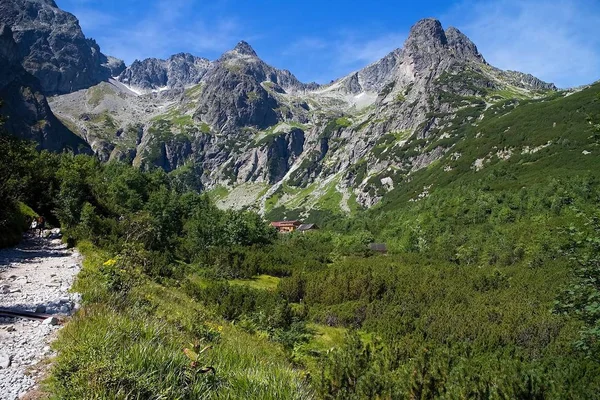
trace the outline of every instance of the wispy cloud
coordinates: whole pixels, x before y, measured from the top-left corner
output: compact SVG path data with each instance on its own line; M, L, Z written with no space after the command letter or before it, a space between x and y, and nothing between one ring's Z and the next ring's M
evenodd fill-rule
M198 18L198 3L191 0L160 0L152 3L141 16L134 20L129 17L102 14L91 8L86 8L84 3L75 11L85 31L94 31L98 32L98 28L107 27L100 33L96 33L95 38L102 46L102 52L124 59L128 64L137 59L142 59L150 57L167 57L178 51L186 51L201 55L207 52L220 51L235 42L241 35L242 28L236 19L225 16L221 17L208 11L211 6L207 6L207 13L212 18ZM194 18L189 17L194 14Z
M354 37L349 37L337 43L335 50L339 58L339 62L349 65L356 64L369 64L378 60L394 50L402 46L405 40L407 35L402 33L387 33L377 37L366 39L362 39Z
M442 22L447 21L459 27L477 44L480 51L489 62L497 67L531 73L545 80L554 82L561 87L567 87L589 83L600 78L600 36L597 31L600 24L600 4L595 0L490 0L480 1L468 0L463 2L442 18Z
M326 39L321 37L303 37L294 42L283 51L283 57L290 62L294 59L302 59L304 73L304 79L323 83L334 77L338 78L378 60L403 44L407 34L391 32L372 37L365 36L364 32L350 31L346 30L337 33L331 38Z

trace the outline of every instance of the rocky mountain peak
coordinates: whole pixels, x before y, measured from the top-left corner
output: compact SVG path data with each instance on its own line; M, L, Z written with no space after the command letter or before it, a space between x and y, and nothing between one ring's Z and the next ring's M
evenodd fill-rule
M485 63L483 56L479 52L476 46L468 37L455 27L449 27L445 32L446 37L448 45L453 51L455 54L461 58L474 60L479 61Z
M142 91L149 91L166 87L183 87L198 84L207 71L211 64L208 59L194 56L188 53L178 53L165 60L154 58L149 58L141 61L139 60L134 61L130 66L121 72L117 78L121 82L141 90Z
M39 80L45 93L67 93L92 86L115 75L125 67L122 63L101 53L100 49L96 42L85 37L75 16L58 8L53 0L2 0L0 4L0 24L5 24L11 27L15 41L19 49L23 67Z
M232 51L241 55L248 56L257 57L257 54L251 46L246 42L242 40L236 45Z
M439 20L431 18L427 18L419 21L411 27L408 38L405 43L405 47L419 46L420 47L426 48L430 51L434 51L438 48L446 45L447 41L446 35Z
M465 63L486 63L473 42L465 35L456 28L450 27L445 32L439 20L435 19L423 19L415 24L411 29L409 36L405 43L404 50L404 55L413 61L416 71L430 70L431 68L438 69L448 69L451 65Z

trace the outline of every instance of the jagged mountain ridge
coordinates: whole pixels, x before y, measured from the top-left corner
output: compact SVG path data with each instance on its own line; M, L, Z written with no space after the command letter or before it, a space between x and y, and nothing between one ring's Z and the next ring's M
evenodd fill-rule
M60 9L53 0L2 0L0 4L0 23L10 26L19 49L23 67L40 81L44 94L66 93L87 88L118 74L125 68L123 61L103 54L95 41L85 37L75 16Z
M192 85L198 84L207 71L211 64L209 60L204 58L194 56L188 53L179 53L166 60L151 58L141 61L137 60L119 74L116 79L137 91L144 92L166 88L184 87Z
M414 173L448 154L460 137L453 137L451 126L468 121L474 125L487 108L506 99L523 99L543 96L557 88L528 74L500 70L488 64L472 42L456 28L444 29L436 19L423 19L413 26L405 44L378 61L329 85L303 84L288 71L275 68L262 61L249 44L242 42L213 62L188 54L177 54L166 60L150 59L135 62L126 68L117 60L102 55L97 45L83 36L75 17L59 10L52 0L11 0L8 4L24 4L34 10L26 18L13 10L9 17L20 34L14 33L26 55L25 66L37 65L35 58L43 54L53 60L42 45L28 46L25 37L30 34L47 42L61 38L63 52L61 76L57 80L52 65L31 69L44 79L46 92L69 92L49 99L52 109L69 128L87 141L102 160L123 160L144 168L159 167L171 172L182 167L181 173L192 173L198 189L226 191L222 205L238 207L257 206L263 211L277 207L322 207L323 199L336 198L334 207L347 211L360 206L371 206ZM81 51L81 65L71 61L82 43L89 47L90 54ZM55 26L48 31L49 20ZM63 85L68 78L71 86Z
M443 147L416 149L409 158L391 157L392 151L378 151L383 145L390 149L433 138L445 124L449 124L459 110L493 103L506 97L531 97L556 88L529 75L499 70L489 65L471 41L456 28L443 29L440 22L434 19L424 19L413 26L404 47L393 51L381 60L329 85L302 84L291 73L268 66L245 41L213 62L203 62L204 69L189 80L168 78L169 61L146 60L130 66L112 84L103 86L101 97L89 95L99 87L53 100L53 108L90 139L90 130L98 131L108 124L118 137L91 138L103 159L129 159L141 167L159 166L169 171L190 163L199 167L203 189L225 186L231 189L250 184L262 187L243 201L233 195L236 206L260 205L265 212L269 199L277 198L277 204L285 204L299 190L313 189L315 201L331 189L341 193L346 202L341 208L349 210L348 200L366 206L373 205L402 178L442 157L449 150ZM127 91L131 82L147 82L146 87L155 91L142 95ZM118 112L138 103L145 104L138 117L131 119L131 112ZM136 138L122 140L132 123L142 128L131 130ZM184 57L184 71L197 59ZM85 108L70 108L67 104L84 104ZM121 148L127 140L133 144L128 148ZM127 96L126 106L121 105L123 96Z
M165 60L154 58L149 58L142 60L136 60L129 66L124 69L115 79L125 84L136 91L140 88L144 92L160 89L192 86L198 84L206 73L230 61L234 63L242 59L249 63L257 64L257 69L264 78L268 76L271 81L288 90L298 90L313 89L320 86L314 83L304 85L290 71L273 68L262 61L251 46L246 41L240 41L233 49L223 54L219 59L212 62L205 58L195 56L188 53L178 53Z

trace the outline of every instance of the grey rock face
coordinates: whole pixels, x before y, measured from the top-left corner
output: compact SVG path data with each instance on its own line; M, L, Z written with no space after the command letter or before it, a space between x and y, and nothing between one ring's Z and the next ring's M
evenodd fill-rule
M214 66L226 66L236 72L252 76L259 82L268 81L276 84L283 88L286 92L295 91L302 91L314 86L314 84L302 84L290 71L277 69L267 64L259 58L253 48L246 41L241 41L231 50L223 54L219 60L218 59Z
M245 64L232 66L228 64L221 64L210 71L205 81L202 95L198 103L198 108L194 116L196 118L218 128L219 130L232 129L242 126L250 125L265 128L278 123L278 116L275 110L279 105L276 99L261 86L260 80L256 78L256 71L242 69L252 67ZM235 68L240 68L240 72Z
M445 32L448 45L453 51L457 58L464 60L468 60L472 62L485 64L486 63L483 57L479 52L476 46L470 39L457 29L453 27L449 27Z
M89 152L89 146L81 139L68 130L53 114L41 90L39 81L21 66L21 60L17 44L15 43L11 29L4 24L0 29L0 98L4 103L0 109L0 113L6 117L5 127L8 132L24 139L36 141L40 148L57 151L68 149L78 152Z
M211 64L209 60L191 55L186 53L181 53L172 56L166 60L151 58L141 61L136 60L133 64L120 73L117 79L125 84L145 90L151 90L166 87L172 88L188 86L198 84L206 73Z
M281 180L287 173L293 164L298 158L304 150L305 137L304 133L301 129L295 128L288 133L282 135L278 135L268 147L267 157L268 177L268 182L272 184Z
M556 86L552 83L548 83L543 81L532 75L516 71L509 71L503 71L503 76L510 82L518 86L528 87L534 90L557 90Z
M124 61L111 56L105 56L101 59L102 63L102 66L110 71L110 76L115 77L121 74L126 68Z
M0 4L0 24L11 25L24 68L40 81L43 92L47 94L66 93L89 87L109 78L112 74L122 68L122 64L117 61L102 54L99 47L94 40L88 39L83 35L77 19L71 14L59 9L53 0L3 0Z
M194 118L215 127L220 131L235 129L244 126L253 126L263 129L276 124L285 117L292 117L284 114L280 103L273 93L268 90L263 86L263 82L275 85L285 93L305 90L306 86L299 82L289 71L279 70L268 65L258 58L254 50L245 42L240 42L234 49L225 53L222 57L215 61L202 80L202 92L199 98Z
M61 116L79 120L95 151L107 159L134 159L133 164L142 167L158 166L168 171L191 164L203 188L256 183L272 185L264 196L272 195L282 185L294 187L311 187L312 193L327 193L333 184L346 201L353 195L364 206L374 205L395 185L444 156L450 148L436 145L445 128L464 122L453 119L473 108L469 123L475 123L479 111L507 96L534 97L555 87L530 75L496 69L487 63L473 42L456 28L445 29L436 19L424 19L413 26L403 48L396 49L378 61L329 85L303 84L288 71L275 68L263 62L248 43L242 42L213 62L186 54L178 54L166 60L150 59L136 62L120 74L112 89L98 85L80 96L88 102L86 111L72 105L80 103L76 97L60 96L63 100L55 101ZM115 120L111 125L113 140L97 134L103 127L78 119L87 114ZM134 147L119 134L130 124L140 125L143 134ZM147 92L139 96L126 88L123 83Z
M365 68L358 73L361 82L361 86L364 91L374 91L379 92L383 89L385 84L389 82L395 67L398 65L401 52L400 50L395 50L387 55L383 58L375 63Z

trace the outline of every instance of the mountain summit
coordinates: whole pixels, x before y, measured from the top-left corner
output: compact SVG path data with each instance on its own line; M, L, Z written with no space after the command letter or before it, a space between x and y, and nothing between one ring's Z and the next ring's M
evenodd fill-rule
M253 48L247 42L242 40L236 45L232 51L242 55L248 56L257 57L257 55Z
M125 67L124 63L120 60L104 55L95 41L85 37L75 16L58 8L53 0L2 0L0 4L0 23L10 26L23 59L23 67L40 81L43 90L46 94L67 93L92 86L119 74Z
M335 192L340 195L339 208L348 211L352 203L367 207L376 204L391 190L416 172L447 156L460 138L453 127L477 124L487 109L500 102L543 97L557 88L528 74L498 69L488 64L470 39L456 28L444 28L437 19L424 19L415 24L403 46L368 66L328 85L303 84L289 71L276 68L264 62L247 42L243 41L214 61L184 53L174 55L165 60L154 58L138 61L123 70L106 71L96 44L83 37L74 16L57 10L61 29L48 29L45 10L54 9L50 2L29 0L11 0L2 19L11 21L17 32L30 31L34 37L62 37L68 50L62 69L34 63L44 46L21 39L20 47L29 57L22 63L45 81L47 91L70 92L50 99L52 110L89 143L100 159L127 161L143 168L160 167L170 172L185 165L192 167L196 188L208 189L220 186L234 190L251 190L251 194L235 195L236 207L257 206L264 212L274 207L287 207L296 200L306 209L315 208L322 197ZM17 8L18 3L31 9L27 14ZM69 37L59 36L65 29L72 33ZM296 195L307 192L301 203ZM101 77L102 83L86 89ZM98 56L88 58L88 51Z

